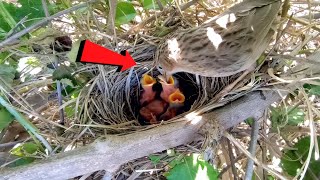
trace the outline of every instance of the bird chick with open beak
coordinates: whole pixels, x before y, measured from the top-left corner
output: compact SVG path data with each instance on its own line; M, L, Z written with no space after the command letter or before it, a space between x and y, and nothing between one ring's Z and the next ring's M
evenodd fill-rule
M160 116L159 120L168 120L176 116L184 105L185 99L185 97L183 93L178 89L176 89L174 93L170 94L168 98L169 102L169 106L166 111L165 113Z
M167 103L165 101L161 100L155 99L145 106L140 109L140 115L151 124L156 124L158 123L157 118L164 112L166 107L167 107Z
M143 89L143 91L141 95L140 101L140 105L142 106L147 103L151 102L155 98L156 92L152 89L154 84L156 83L156 80L151 76L147 74L144 74L140 81Z
M160 92L160 97L167 102L169 102L169 98L170 94L174 93L177 89L178 85L178 81L173 76L169 76L168 78L164 76L160 75L158 77L162 86L162 90L163 89L161 93Z

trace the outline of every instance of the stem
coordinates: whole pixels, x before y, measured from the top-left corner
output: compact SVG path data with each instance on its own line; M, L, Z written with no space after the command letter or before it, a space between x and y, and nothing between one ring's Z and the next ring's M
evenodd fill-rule
M250 154L254 157L255 156L255 152L257 143L259 128L259 123L254 119L253 121L251 135L251 139L249 149ZM247 167L245 175L245 180L251 180L252 178L254 166L254 162L253 159L249 158L248 159Z

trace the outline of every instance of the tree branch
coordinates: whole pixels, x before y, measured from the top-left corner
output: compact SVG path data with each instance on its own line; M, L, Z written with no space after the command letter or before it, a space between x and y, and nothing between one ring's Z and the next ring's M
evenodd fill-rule
M249 117L260 118L263 114L265 109L272 103L279 100L280 96L274 91L268 91L263 98L259 92L253 92L225 106L206 114L203 114L203 120L196 124L191 124L186 121L183 121L165 125L160 125L159 127L140 132L122 136L111 135L104 139L100 139L87 146L76 149L72 151L61 153L44 160L39 161L28 165L14 168L4 168L0 170L0 174L2 174L3 179L13 179L17 180L30 179L47 179L54 180L71 178L99 170L105 169L111 172L115 172L120 165L129 161L184 144L188 143L198 136L197 132L206 121L217 120L225 129L236 125Z

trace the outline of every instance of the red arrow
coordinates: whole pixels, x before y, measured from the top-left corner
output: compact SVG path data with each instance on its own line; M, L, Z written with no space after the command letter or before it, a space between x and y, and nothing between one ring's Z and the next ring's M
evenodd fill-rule
M107 65L113 65L118 66L117 72L122 71L123 71L137 64L127 51L124 51L119 54L106 48L96 44L88 40L82 40L80 44L76 61L78 62L87 63L93 63Z

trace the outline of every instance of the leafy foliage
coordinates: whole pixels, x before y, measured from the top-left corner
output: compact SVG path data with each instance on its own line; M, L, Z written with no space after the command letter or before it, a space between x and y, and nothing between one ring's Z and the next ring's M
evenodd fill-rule
M20 159L16 160L14 163L10 164L9 168L10 167L14 167L31 163L35 160L35 155L37 155L40 150L39 146L38 145L34 143L29 143L23 143L11 150L11 154L15 156L20 157Z
M10 113L10 112L7 111L6 108L5 108L2 106L0 106L0 131L5 128L12 122L14 118Z
M291 150L286 150L284 154L281 159L281 164L283 168L283 170L289 174L289 175L294 176L297 174L302 167L303 164L306 160L309 152L310 138L311 137L306 137L301 139L292 147L295 149ZM320 160L315 160L314 155L314 151L309 165L309 169L306 174L305 179L314 179L314 174L317 178L319 176L320 168L319 163L320 165ZM318 144L320 144L320 137L318 137L317 142L318 140Z
M57 80L68 79L74 81L74 79L72 75L73 69L71 67L63 65L60 66L54 71L52 75L53 75L53 80Z
M304 120L304 115L305 117L304 111L296 107L288 107L286 108L282 107L278 107L276 108L271 108L271 117L272 127L274 128L279 127L283 127L286 125L298 125L298 124L303 122Z
M179 164L175 165L168 173L166 176L168 180L175 180L179 179L188 180L212 180L217 179L218 174L217 170L216 170L207 162L199 159L200 155L198 154L193 154L190 156L186 156L181 160Z
M19 6L15 4L2 1L0 3L0 9L3 11L0 11L0 32L2 32L2 36L0 36L0 40L4 37L5 33L3 32L8 32L13 28L15 27L18 22L25 18L24 22L22 23L27 26L28 26L32 24L37 21L41 20L42 17L45 17L44 10L43 12L42 4L40 0L33 1L27 0L19 0L16 2L20 5ZM53 6L48 3L47 2L49 10L52 14L53 10Z
M136 12L131 2L126 2L122 1L124 2L118 2L116 9L115 24L118 25L126 24L127 23L134 19L136 15Z
M161 158L161 156L154 155L150 155L149 158L154 165L158 164L160 162Z
M5 84L6 82L9 85L11 85L15 76L16 70L12 67L9 65L4 64L0 64L0 86L5 87L6 87ZM5 83L3 82L4 80L5 82Z
M307 91L309 93L307 94L314 95L320 96L320 86L318 85L309 84L305 84L304 87Z

